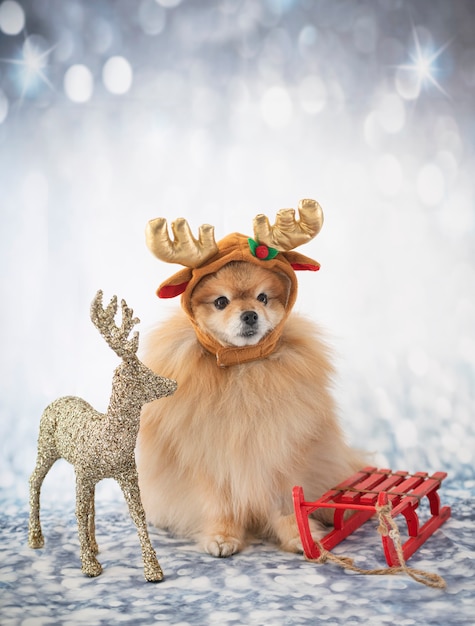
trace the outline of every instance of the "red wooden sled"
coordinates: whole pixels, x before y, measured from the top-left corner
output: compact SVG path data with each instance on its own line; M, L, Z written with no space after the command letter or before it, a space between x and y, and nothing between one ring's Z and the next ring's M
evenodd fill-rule
M365 467L329 491L313 502L305 501L302 487L296 486L293 490L294 507L298 526L305 554L308 558L319 559L320 550L311 536L308 516L319 508L334 508L334 528L319 541L326 550L330 550L358 528L376 513L376 507L390 502L392 506L391 514L393 518L400 514L405 517L409 537L402 546L404 559L407 560L452 514L449 506L440 507L438 490L447 473L438 471L431 476L424 472L413 474L403 471ZM389 533L381 536L387 564L391 567L401 565L392 539ZM423 496L428 498L430 507L430 517L421 527L416 510ZM343 517L347 510L355 510L351 516Z

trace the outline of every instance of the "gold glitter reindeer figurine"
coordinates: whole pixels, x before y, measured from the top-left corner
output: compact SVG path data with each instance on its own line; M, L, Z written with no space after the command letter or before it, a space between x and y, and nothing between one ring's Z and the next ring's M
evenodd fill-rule
M132 329L140 320L133 317L133 310L122 300L122 322L119 328L114 321L117 310L117 299L115 295L105 309L102 304L102 292L98 291L91 305L91 319L109 345L122 360L114 373L110 403L106 414L100 413L81 398L68 396L55 400L44 411L40 423L36 466L30 478L30 513L28 541L31 548L41 548L44 544L39 515L41 486L46 475L57 459L64 458L74 466L76 475L76 512L80 545L80 555L83 573L92 577L99 575L103 568L96 558L98 548L95 537L95 512L94 503L96 483L105 478L114 478L120 485L139 535L144 565L144 575L147 581L160 581L164 576L149 538L144 512L140 496L135 459L135 448L139 425L141 407L150 401L173 394L177 386L175 381L157 375L140 362L136 355L138 347L138 332L129 338Z

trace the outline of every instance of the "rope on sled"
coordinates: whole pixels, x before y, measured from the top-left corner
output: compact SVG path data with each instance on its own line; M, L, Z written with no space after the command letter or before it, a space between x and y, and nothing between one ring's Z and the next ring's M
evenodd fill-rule
M447 586L445 580L437 574L414 568L407 567L404 557L401 539L398 527L391 514L392 508L391 502L383 505L376 505L376 512L378 516L379 522L378 532L383 536L389 536L393 541L399 561L400 565L385 568L373 569L363 569L354 565L353 559L343 556L338 556L325 549L319 540L315 539L315 542L320 552L320 556L316 559L306 559L312 562L323 563L330 561L344 568L361 574L372 575L391 575L403 573L411 577L416 581L429 587L443 589Z

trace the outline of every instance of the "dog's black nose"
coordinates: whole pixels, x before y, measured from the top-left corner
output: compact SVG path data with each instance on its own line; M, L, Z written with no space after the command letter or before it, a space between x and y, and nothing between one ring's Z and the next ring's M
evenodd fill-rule
M258 319L258 314L254 311L246 311L242 313L240 317L242 322L250 326L252 326L257 323Z

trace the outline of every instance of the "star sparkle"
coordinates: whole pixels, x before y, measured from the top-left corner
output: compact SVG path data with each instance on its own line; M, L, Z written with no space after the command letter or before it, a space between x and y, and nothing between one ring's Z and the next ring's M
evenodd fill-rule
M20 58L4 58L0 59L1 62L16 66L18 70L16 78L19 82L21 91L20 96L20 102L23 102L26 96L35 94L39 86L43 84L48 86L54 92L54 87L46 74L47 70L49 57L56 45L52 46L47 49L43 49L33 37L27 37L24 42L22 48L22 53Z
M438 90L447 97L450 98L450 96L437 79L436 76L438 70L437 61L442 54L448 47L451 44L452 40L446 42L433 52L422 46L417 29L413 27L412 29L414 41L414 51L411 55L411 63L399 65L397 69L409 71L415 74L418 85L419 92L421 87L429 83L433 85Z

